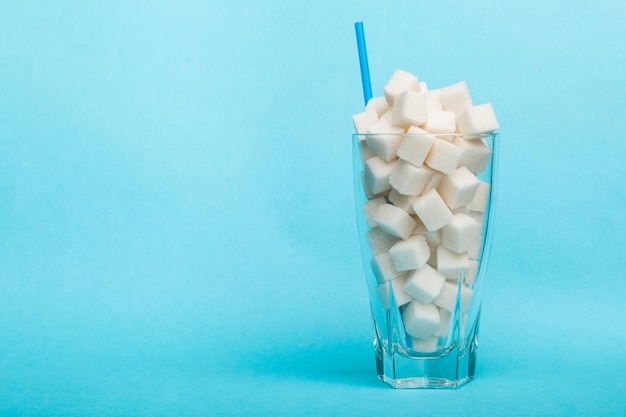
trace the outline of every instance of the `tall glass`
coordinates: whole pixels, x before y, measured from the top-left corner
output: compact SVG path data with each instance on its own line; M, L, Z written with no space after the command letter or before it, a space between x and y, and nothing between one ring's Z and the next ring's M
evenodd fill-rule
M355 197L359 238L363 264L370 301L374 332L373 340L378 378L396 388L457 388L470 381L475 374L482 295L492 240L498 146L498 133L437 135L434 139L456 144L463 152L455 171L466 162L473 176L480 181L479 187L474 187L476 180L458 182L457 187L443 184L443 179L450 176L431 168L427 157L422 169L433 174L416 196L385 186L385 173L372 172L373 161L366 163L370 158L378 158L367 144L389 141L398 144L410 136L414 139L425 134L432 141L434 135L418 133L377 135L357 134L352 135ZM414 241L426 240L430 254L425 266L396 268L402 251L391 248L408 238L393 236L394 221L388 222L379 210L381 204L392 205L403 209L416 224L409 238L422 235ZM437 213L420 208L421 218L415 209L416 200L433 187L441 195L448 196L446 204L454 217L458 217L461 226L445 225L423 222L428 215L437 217ZM466 250L463 242L471 225L475 226L476 245ZM384 161L388 169L398 162L396 154ZM468 192L473 193L468 204ZM470 225L466 231L463 221Z

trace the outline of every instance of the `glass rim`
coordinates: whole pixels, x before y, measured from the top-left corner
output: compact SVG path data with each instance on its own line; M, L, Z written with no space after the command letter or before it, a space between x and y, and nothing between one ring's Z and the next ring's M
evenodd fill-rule
M351 136L355 138L360 137L368 137L391 136L426 136L445 137L449 137L453 138L459 136L463 137L486 138L490 137L495 138L499 137L499 132L466 132L444 133L418 132L388 133L384 133L353 133Z

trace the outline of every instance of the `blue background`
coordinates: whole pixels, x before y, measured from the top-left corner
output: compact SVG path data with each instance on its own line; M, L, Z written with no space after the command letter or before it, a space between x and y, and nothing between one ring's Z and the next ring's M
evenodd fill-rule
M625 245L626 4L621 0L588 2L540 1L335 2L181 1L1 1L0 17L0 416L23 416L390 415L502 415L623 416L626 410ZM363 107L353 23L364 20L375 96L396 68L408 69L436 88L466 79L476 103L492 102L502 127L497 224L484 304L477 378L458 391L397 391L379 382L375 376L368 302L356 238L350 150L351 117Z

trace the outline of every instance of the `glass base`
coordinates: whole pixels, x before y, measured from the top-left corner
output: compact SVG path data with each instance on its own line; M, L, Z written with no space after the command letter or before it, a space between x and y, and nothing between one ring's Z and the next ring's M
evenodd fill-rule
M470 381L473 377L475 372L477 353L477 341L475 338L463 351L459 351L455 345L443 353L431 356L411 356L400 352L390 353L385 351L380 341L376 341L375 348L377 371L379 379L395 388L427 388L456 389Z

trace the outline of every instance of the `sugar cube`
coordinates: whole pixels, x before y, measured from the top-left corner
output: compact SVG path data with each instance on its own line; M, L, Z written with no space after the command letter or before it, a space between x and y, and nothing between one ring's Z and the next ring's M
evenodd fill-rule
M438 337L447 337L449 330L452 315L450 311L441 308L439 309L440 317L440 323L433 333L433 336Z
M424 162L430 167L445 174L449 174L453 172L457 166L462 151L454 144L438 138L433 144Z
M395 165L393 170L389 178L389 182L393 188L397 190L400 193L406 195L416 195L420 193L426 184L431 175L431 170L426 167L422 166L417 167L406 161L399 159Z
M396 152L402 141L403 137L404 129L400 127L392 126L387 120L380 120L379 122L369 127L367 136L366 137L367 144L371 151L386 161L390 161L396 157Z
M466 253L457 253L442 245L437 248L437 270L448 279L453 280L459 280L461 273L465 273L469 267L469 255Z
M435 90L430 90L426 93L427 95L427 109L430 111L444 111L441 100L441 89L433 89Z
M427 264L425 264L419 269L409 272L404 286L403 291L411 296L411 297L424 303L430 303L439 294L446 279L442 274Z
M469 107L457 114L457 128L458 132L470 133L491 132L499 128L497 120L491 104L488 103Z
M379 285L385 282L390 280L403 274L403 272L396 270L393 263L391 257L388 252L385 252L375 256L372 260L372 269Z
M414 351L427 353L430 352L434 352L438 350L439 344L439 337L433 336L426 339L422 339L411 337L411 346Z
M418 77L406 71L399 69L397 69L392 75L384 88L384 94L387 101L390 105L394 103L395 98L403 92L409 90L419 91L419 82Z
M475 219L464 213L458 213L453 216L451 221L442 228L442 244L447 248L457 253L462 253L466 252L472 248L479 247L481 242L481 227Z
M427 116L426 101L427 97L426 94L421 93L411 90L407 90L398 95L395 99L393 107L393 117L392 121L393 125L407 127L411 125L419 126L425 123ZM453 132L456 127L453 123Z
M364 179L365 183L371 192L375 195L389 190L391 186L389 182L389 178L392 172L396 162L394 161L388 162L376 156L365 161L364 174Z
M369 148L365 140L363 140L359 142L359 153L363 162L372 157L376 156Z
M449 133L454 133L456 130L455 112L445 111L429 110L426 117L426 121L423 127L426 131L433 133L440 133L444 134Z
M493 151L480 139L466 139L460 136L456 136L453 140L454 144L461 149L461 154L459 160L459 166L466 166L471 172L476 173L482 172L486 166Z
M433 231L441 228L452 219L453 215L437 191L433 188L415 199L413 203L413 208L416 214L426 227L428 231Z
M426 241L429 245L429 246L434 248L438 247L441 243L441 229L433 231L427 231L423 233L423 235Z
M371 126L379 122L379 117L375 110L364 110L366 111L357 114L352 117L356 132L360 134L365 134Z
M389 105L385 97L374 97L369 100L364 110L374 110L379 118L389 109Z
M472 99L467 85L465 81L463 81L440 89L441 93L441 102L444 109L452 112L459 113L472 105Z
M416 228L413 230L412 235L423 235L428 232L425 226L419 218L413 211L413 215L412 213L411 216L417 224ZM412 205L411 208L412 210Z
M393 245L398 242L399 238L396 237L389 234L384 231L379 227L373 227L372 229L368 230L367 235L368 242L371 249L373 255L378 255L384 252L388 252Z
M425 339L429 338L439 325L440 321L439 309L434 304L425 304L415 300L414 300L406 305L402 313L402 316L406 332L411 336L420 339Z
M390 204L383 204L377 210L373 218L374 222L383 230L391 235L399 237L403 239L407 239L418 224L411 218L411 216L403 210Z
M468 205L469 210L477 212L483 212L485 211L489 195L490 185L486 182L481 181L476 191L472 200Z
M381 123L383 120L385 123L392 124L393 116L393 107L389 107L387 111L381 116L380 115L380 119Z
M390 248L389 253L393 261L396 270L401 271L406 271L421 268L427 261L430 255L430 249L424 237L420 235L414 235L405 240L401 240L396 243Z
M478 178L464 166L458 168L453 172L442 180L437 190L450 209L454 209L470 203L473 199L480 182Z
M482 253L481 251L482 247L483 246L479 245L468 250L467 254L470 261L473 259L475 260L480 258Z
M364 211L367 222L370 227L376 227L376 223L373 220L374 215L378 209L381 205L386 203L385 197L379 197L366 201L362 206L363 211Z
M387 197L389 201L395 206L400 208L405 211L409 214L414 214L414 211L412 205L414 197L412 196L404 195L398 192L395 188L391 188Z
M437 188L439 185L444 176L444 174L440 172L431 169L432 173L432 174L424 187L422 191L422 193L424 193L430 190L430 189Z
M368 185L367 185L365 177L365 172L361 170L361 177L363 188L364 191L367 199L370 200L379 197L384 196L389 192L383 192L375 194L371 192Z
M389 290L391 289L395 302L398 307L399 307L408 303L413 299L409 295L402 291L404 285L406 280L406 273L377 286L376 290L380 301L384 308L387 309L391 306L391 294Z
M435 136L427 133L425 130L415 126L410 126L397 151L398 157L416 166L422 165L435 140Z
M433 301L434 304L450 312L453 312L456 304L457 296L459 292L459 286L460 288L460 296L461 312L467 311L473 295L473 290L466 286L453 281L446 281L443 286L438 296Z

